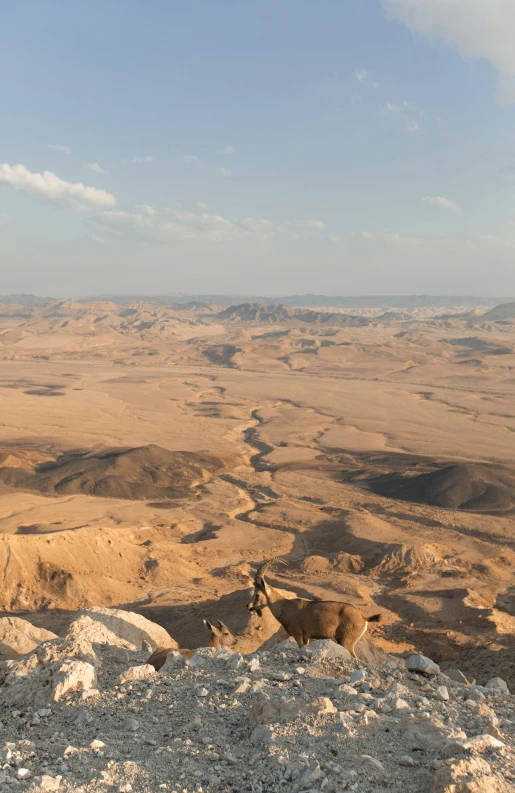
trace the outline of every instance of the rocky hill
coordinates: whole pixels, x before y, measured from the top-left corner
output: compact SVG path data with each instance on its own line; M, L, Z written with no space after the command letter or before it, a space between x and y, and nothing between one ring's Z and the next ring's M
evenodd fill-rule
M302 650L289 640L248 656L223 648L205 648L183 655L162 628L129 612L104 609L80 612L64 637L46 640L26 656L0 664L0 714L2 729L0 784L1 788L38 791L144 793L161 790L177 793L296 791L377 791L386 789L419 793L508 793L515 790L515 706L505 684L498 678L473 686L458 672L441 673L438 666L423 656L410 657L398 669L399 659L382 658L382 666L366 665L332 642L317 641ZM171 647L166 663L158 672L146 663L150 651L163 642Z
M177 499L190 495L193 488L208 480L215 474L225 470L223 461L211 455L185 451L172 452L153 444L141 447L125 449L116 448L100 452L79 451L61 454L55 461L45 462L30 468L25 467L25 461L14 454L0 453L0 483L9 487L48 493L84 494L107 498L140 499Z
M482 315L481 320L486 321L515 321L515 302L506 302L498 305Z
M293 308L284 304L279 304L264 306L257 303L246 303L231 306L217 314L217 319L221 321L228 320L242 322L250 322L255 321L268 323L293 322L326 326L330 325L340 327L369 325L368 320L363 317L339 313L310 310L312 309Z
M417 475L409 474L404 476L397 473L390 475L384 475L372 480L371 485L374 490L384 496L441 507L479 512L507 512L515 509L515 471L512 467L478 463L455 463L431 472Z
M30 294L11 294L7 295L0 295L0 304L7 304L23 306L41 306L53 301L55 298L37 296Z

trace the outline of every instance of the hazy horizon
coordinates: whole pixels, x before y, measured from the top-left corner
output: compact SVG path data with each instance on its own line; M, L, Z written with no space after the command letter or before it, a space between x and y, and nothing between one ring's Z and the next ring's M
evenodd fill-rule
M29 292L56 296L113 293L354 294L515 295L514 177L515 161L512 132L515 115L515 9L502 0L454 0L446 8L429 0L382 0L345 4L330 0L321 9L306 1L262 2L259 7L204 0L184 6L159 0L149 5L137 0L79 5L58 0L50 5L30 1L5 7L0 35L0 63L6 76L1 89L2 143L0 147L0 255L3 293Z
M21 293L0 294L0 303L12 304L19 303L29 305L53 301L99 302L106 301L120 304L133 302L178 303L199 302L219 304L225 306L247 303L256 303L264 305L271 305L283 303L296 307L324 307L328 309L341 307L360 308L384 306L397 307L452 307L495 306L501 304L515 302L515 296L500 297L493 295L445 295L401 294L325 295L313 293L283 295L271 294L203 293L179 292L157 293L108 293L48 295L24 292Z

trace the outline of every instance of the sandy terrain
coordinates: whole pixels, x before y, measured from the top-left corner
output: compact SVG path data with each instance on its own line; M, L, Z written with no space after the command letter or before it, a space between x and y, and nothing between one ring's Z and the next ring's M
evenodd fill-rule
M444 640L451 663L478 676L514 678L515 620L515 434L515 305L478 313L473 305L454 313L389 311L387 304L376 315L273 307L230 309L197 304L179 309L155 304L66 303L0 307L0 532L1 608L53 630L65 624L68 612L85 605L126 605L162 623L184 647L204 642L203 616L222 618L236 632L248 631L250 617L245 607L254 562L283 554L290 567L277 567L271 580L308 596L349 600L369 614L382 611L384 625L374 629L374 641L391 651L430 651L433 640ZM263 643L278 627L271 619L252 617L254 648Z

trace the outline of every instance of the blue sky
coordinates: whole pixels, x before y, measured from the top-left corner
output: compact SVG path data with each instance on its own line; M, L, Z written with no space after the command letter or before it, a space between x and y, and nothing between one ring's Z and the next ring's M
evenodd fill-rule
M109 292L170 292L388 294L409 293L515 295L515 5L512 0L323 0L262 0L258 5L234 0L72 2L21 0L0 11L0 236L1 292L24 291L60 296Z

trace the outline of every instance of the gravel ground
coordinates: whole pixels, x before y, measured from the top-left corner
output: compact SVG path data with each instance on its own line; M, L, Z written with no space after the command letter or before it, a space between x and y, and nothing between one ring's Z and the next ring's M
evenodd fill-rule
M149 654L96 644L97 688L70 692L58 701L26 706L9 704L9 686L2 687L0 789L43 791L109 791L144 793L162 790L171 793L301 791L417 791L512 791L515 778L515 700L501 685L488 689L459 685L433 669L433 674L396 669L365 667L331 642L316 642L301 650L285 642L269 651L244 657L224 649L201 649L188 661L172 653L159 673L144 664ZM465 778L456 789L449 785L464 768Z

